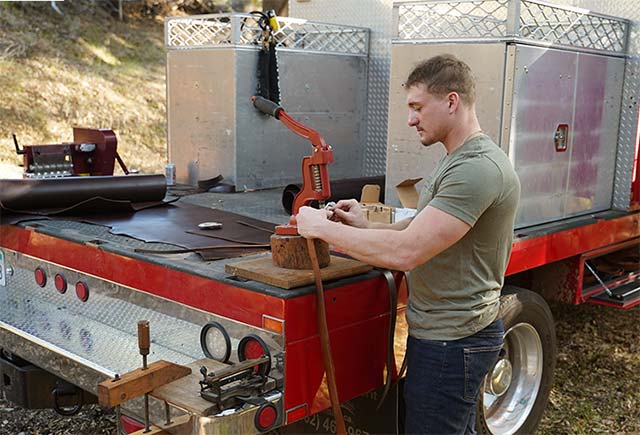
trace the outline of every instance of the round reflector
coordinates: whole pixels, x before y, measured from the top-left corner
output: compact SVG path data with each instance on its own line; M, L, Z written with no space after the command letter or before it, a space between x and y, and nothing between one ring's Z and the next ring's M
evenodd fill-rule
M206 357L225 363L228 361L231 351L231 343L229 335L221 324L214 321L210 321L201 329L200 338L200 342L202 350Z
M37 267L34 272L35 280L38 286L43 287L45 287L47 280L46 274L44 270L40 267Z
M269 360L260 374L267 376L270 370L270 352L265 342L258 336L254 334L249 334L241 339L238 345L238 358L240 362L250 359L255 359L264 356L268 356Z
M275 425L277 418L277 410L275 406L271 403L266 403L260 407L256 413L254 422L257 429L262 432L271 429Z
M84 282L80 281L76 283L75 288L76 294L79 299L84 302L88 301L89 295L89 288Z
M65 293L67 289L67 282L65 277L61 274L56 274L55 277L54 281L56 289L61 293Z

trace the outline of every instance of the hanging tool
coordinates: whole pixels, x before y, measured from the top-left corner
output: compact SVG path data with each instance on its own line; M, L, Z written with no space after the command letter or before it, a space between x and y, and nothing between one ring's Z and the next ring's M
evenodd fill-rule
M280 104L280 95L278 71L276 52L276 41L273 34L279 30L279 25L275 11L272 9L264 12L258 11L249 12L256 18L257 23L263 31L260 40L261 46L258 54L257 75L257 94L277 104Z

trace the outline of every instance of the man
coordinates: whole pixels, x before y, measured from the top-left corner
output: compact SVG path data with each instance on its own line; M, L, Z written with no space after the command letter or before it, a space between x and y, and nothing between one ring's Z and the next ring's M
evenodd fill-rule
M424 61L412 71L405 84L409 114L408 125L415 128L424 147L441 142L447 152L421 191L416 217L389 225L370 223L364 218L356 200L339 201L330 216L326 211L303 207L296 218L300 234L308 238L319 238L357 259L376 266L411 272L409 280L410 291L406 315L409 326L407 349L408 367L404 393L406 405L405 432L425 434L475 433L475 411L483 379L495 362L503 343L504 330L501 320L497 320L500 293L511 248L514 222L520 191L519 181L505 153L482 132L475 111L475 87L470 68L463 62L450 55L440 55Z

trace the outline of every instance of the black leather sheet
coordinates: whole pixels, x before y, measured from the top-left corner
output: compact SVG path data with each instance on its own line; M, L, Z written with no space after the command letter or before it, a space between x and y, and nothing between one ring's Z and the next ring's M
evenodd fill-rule
M85 216L94 214L118 212L123 213L133 213L147 208L165 205L171 202L160 201L133 203L129 201L121 200L111 200L99 197L94 197L65 208L59 208L36 210L23 210L17 211L0 207L0 224L14 224L26 220L32 220L36 217L46 218L67 216L69 218L80 216Z
M133 213L123 213L119 212L100 215L94 214L75 219L110 227L113 234L125 235L148 242L159 242L177 245L183 248L194 250L206 260L235 257L263 251L268 248L251 247L250 243L269 245L271 232L275 229L274 224L217 209L208 208L181 202L165 205L167 206L149 208ZM211 221L223 223L223 228L218 230L199 230L198 224ZM244 245L248 248L215 249L198 249L205 247L213 247L229 245ZM208 236L220 236L234 241L216 239ZM253 228L242 223L252 225L261 229Z
M256 244L269 245L271 232L276 228L274 224L225 211L179 202L132 203L125 201L110 201L96 198L55 213L0 213L0 224L13 224L36 218L73 220L110 227L111 234L123 235L147 242L157 242L175 245L179 247L196 252L205 260L237 257L265 251L270 248L251 246ZM200 230L197 225L204 222L219 222L223 224L222 230ZM219 247L230 245L237 247L220 249ZM104 206L104 213L96 212Z
M161 175L135 175L114 177L72 177L53 179L0 180L0 224L13 224L26 220L33 220L34 216L50 219L76 220L109 227L112 234L124 235L147 242L158 242L176 245L182 248L195 251L206 260L234 257L263 251L268 248L271 233L275 229L273 224L232 213L185 203L170 204L163 201L166 191L165 177ZM214 230L200 230L197 225L204 222L219 222L223 224L222 229ZM233 244L233 248L219 248ZM251 246L257 244L267 245L263 247Z

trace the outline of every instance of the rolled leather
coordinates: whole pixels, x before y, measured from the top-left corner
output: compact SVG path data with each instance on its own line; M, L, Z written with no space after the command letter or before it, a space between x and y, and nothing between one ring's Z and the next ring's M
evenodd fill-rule
M129 201L133 203L144 202L161 201L166 195L166 180L164 175L128 175L126 176L108 176L66 177L46 179L6 179L0 180L0 207L12 210L33 210L54 209L70 207L93 198L103 198L108 200Z

